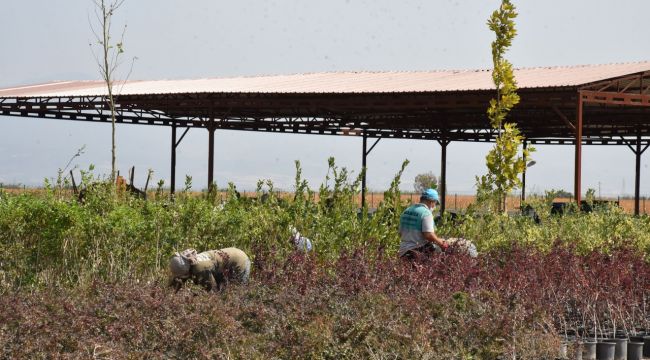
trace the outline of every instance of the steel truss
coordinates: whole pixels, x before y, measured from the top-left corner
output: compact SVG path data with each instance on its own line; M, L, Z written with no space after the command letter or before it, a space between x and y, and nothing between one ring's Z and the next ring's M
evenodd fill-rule
M438 92L434 93L353 93L349 94L213 93L151 94L116 96L116 122L122 124L165 126L172 128L172 192L175 187L175 151L188 129L197 128L207 129L209 133L209 184L212 184L214 137L215 130L260 131L272 133L286 133L362 137L364 146L363 161L369 152L365 150L366 139L405 139L438 141L443 149L442 166L446 167L446 149L451 142L493 142L497 134L490 126L486 114L486 105L494 95L493 91ZM521 102L510 114L508 118L517 123L528 144L571 145L576 146L576 167L575 186L576 200L580 201L581 149L583 145L626 145L633 149L639 163L642 152L650 145L650 71L590 84L580 87L536 88L520 89ZM23 117L110 123L111 119L109 106L103 96L41 97L0 98L0 115ZM176 132L177 128L186 129L178 141Z
M587 105L601 109L619 109L650 108L650 72L640 72L613 79L602 81L582 87L578 90L577 113L575 128L575 191L576 201L580 206L581 196L581 147L583 143L583 133L585 125L583 118ZM648 139L643 137L648 135L648 128L647 123L649 119L648 114L636 112L638 116L623 124L616 124L619 131L626 134L620 134L618 144L625 144L632 150L636 157L635 176L635 215L639 215L640 181L640 170L641 156L649 146ZM635 133L636 137L631 137Z

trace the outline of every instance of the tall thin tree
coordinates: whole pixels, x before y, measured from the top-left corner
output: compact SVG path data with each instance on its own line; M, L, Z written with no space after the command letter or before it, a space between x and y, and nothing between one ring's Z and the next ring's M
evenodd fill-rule
M119 60L121 55L124 51L123 42L126 29L126 24L124 27L119 41L115 43L112 42L111 33L112 19L115 12L126 0L116 0L108 2L104 0L93 0L95 7L95 27L91 21L91 29L94 33L96 44L90 44L102 77L107 86L107 94L105 98L105 102L110 111L112 128L111 129L111 181L115 184L116 170L116 133L115 129L116 117L116 108L114 96L114 78L115 72L120 64ZM99 55L93 45L98 45L100 49Z
M496 98L492 99L487 112L492 127L497 133L495 145L486 158L487 174L477 178L477 197L479 201L489 204L493 210L502 211L506 210L505 202L507 195L521 184L519 176L526 168L526 159L530 159L530 153L536 149L529 147L519 152L524 138L514 122L506 122L506 118L511 109L518 104L520 99L516 92L517 86L512 65L504 56L516 34L514 19L517 15L514 5L508 0L502 0L500 7L493 12L488 22L488 27L496 34L491 46L492 50L493 66L492 78L496 89Z

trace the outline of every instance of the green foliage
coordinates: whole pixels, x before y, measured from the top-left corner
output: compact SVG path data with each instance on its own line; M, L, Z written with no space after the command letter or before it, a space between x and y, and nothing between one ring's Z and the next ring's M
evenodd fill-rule
M331 259L362 244L367 245L369 255L384 247L396 252L399 242L397 231L399 216L403 208L399 194L399 182L405 163L385 195L385 200L372 218L365 212L359 213L358 204L360 177L351 178L347 169L338 167L331 157L326 179L315 193L302 177L301 165L296 161L296 177L293 198L279 194L270 180L259 181L255 197L242 197L231 183L224 197L212 191L199 196L190 193L191 177L186 177L186 187L172 201L160 190L146 201L126 193L117 193L109 181L94 176L91 171L81 171L85 186L83 202L79 202L59 180L50 183L42 194L0 195L0 244L7 253L0 269L3 283L17 286L55 284L86 284L96 279L119 281L127 279L152 280L164 276L167 259L173 252L191 247L202 250L236 246L255 256L260 253L282 258L294 250L289 241L290 229L293 225L304 235L310 238L320 259Z
M514 5L511 4L509 0L503 0L499 10L495 10L488 21L488 25L491 31L495 33L496 38L492 43L492 56L494 68L492 74L493 81L497 90L497 98L490 101L490 106L488 110L488 114L493 128L497 129L501 128L509 111L519 102L520 98L516 93L517 87L511 63L503 57L506 51L511 45L516 33L514 20L517 16Z
M555 191L556 195L556 197L561 198L569 198L573 197L573 194L570 192L563 189L560 189Z
M594 205L594 201L596 196L596 192L595 189L591 188L589 188L586 193L585 200L586 202L590 207Z
M363 229L364 237L366 241L365 246L373 243L380 248L388 250L391 253L396 253L399 247L400 240L398 232L400 217L407 205L401 198L401 193L399 189L402 175L409 161L405 159L399 171L391 182L389 189L385 191L383 200L380 204L371 218L365 211L363 214ZM388 226L390 230L386 231Z
M258 257L265 261L286 259L294 250L289 240L292 226L312 240L315 251L309 255L324 263L339 258L340 254L363 248L369 260L381 255L396 256L400 241L398 232L399 218L406 205L401 199L399 188L402 174L409 161L404 162L374 213L358 208L360 180L330 159L328 175L317 191L311 190L303 178L300 163L296 162L296 175L293 195L279 194L270 180L259 181L255 197L242 197L232 183L224 194L204 193L200 195L182 192L173 200L166 194L153 195L146 201L126 193L116 193L110 183L88 171L81 171L86 193L81 203L65 186L50 186L41 193L14 194L0 191L0 244L5 252L0 264L0 288L52 285L85 285L99 279L111 282L129 280L151 282L164 277L168 258L173 252L192 247L200 250L236 246L251 254L255 264ZM547 197L528 202L541 218L540 224L525 216L504 216L500 214L467 215L441 223L437 230L440 235L468 238L475 242L480 252L488 252L518 245L549 251L555 243L571 247L580 254L596 251L607 253L619 247L628 247L644 254L650 254L650 218L629 216L617 207L603 206L588 214L573 211L561 216L550 215L550 205L555 193L549 193Z
M185 175L185 180L184 185L183 192L187 193L188 192L192 189L192 176L188 175Z
M553 194L549 193L547 197L528 202L540 218L540 223L536 223L530 216L509 216L490 213L472 216L467 215L458 222L444 225L438 229L444 235L471 239L481 252L510 249L514 245L534 248L548 253L556 245L569 247L578 254L585 255L595 251L607 253L620 248L629 248L646 255L650 255L650 234L646 230L650 224L650 216L634 217L625 213L622 209L611 205L603 206L590 213L577 212L575 208L569 210L563 215L550 215Z
M491 100L487 112L492 128L496 130L498 134L494 148L490 151L486 158L487 174L477 178L477 198L480 204L486 204L490 210L505 211L505 198L514 189L521 185L519 176L526 169L526 162L534 148L524 149L519 157L519 149L524 139L515 124L505 122L509 111L519 103L520 99L516 92L517 86L512 65L503 55L511 45L516 33L514 20L517 16L514 5L508 0L502 0L500 8L493 13L488 21L488 26L495 34L496 38L492 43L493 72L492 76L498 96Z
M414 190L416 193L420 193L425 190L429 188L438 189L438 178L431 172L426 172L428 173L417 174L414 180Z
M505 123L501 132L500 136L497 137L495 146L488 154L486 158L486 164L489 172L477 179L477 199L479 203L486 203L494 205L493 208L504 210L501 206L506 196L514 189L522 185L519 176L526 169L526 162L525 158L528 158L530 150L526 149L523 157L519 155L519 148L523 140L523 137L517 127L511 123Z

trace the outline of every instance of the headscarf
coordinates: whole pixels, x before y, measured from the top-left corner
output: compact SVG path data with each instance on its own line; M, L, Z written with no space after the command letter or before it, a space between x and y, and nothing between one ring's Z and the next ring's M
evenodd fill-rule
M176 252L171 258L169 264L169 268L173 279L174 278L183 278L189 276L190 266L195 264L199 261L197 251L194 249L187 249L179 253L180 252Z

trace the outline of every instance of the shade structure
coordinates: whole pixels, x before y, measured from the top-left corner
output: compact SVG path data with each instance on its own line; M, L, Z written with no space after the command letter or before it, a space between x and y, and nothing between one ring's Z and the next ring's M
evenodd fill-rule
M493 141L497 133L490 127L486 113L487 103L496 95L489 70L446 70L418 72L347 72L185 80L169 80L116 82L117 123L162 126L177 128L205 128L212 132L216 129L388 138L452 141ZM650 141L650 62L515 69L521 100L506 120L517 123L528 143L571 144L576 145L576 197L579 201L581 145L585 144L628 145L636 152L641 152ZM106 90L102 81L67 81L0 89L0 115L98 122L110 122L110 112L105 99Z

